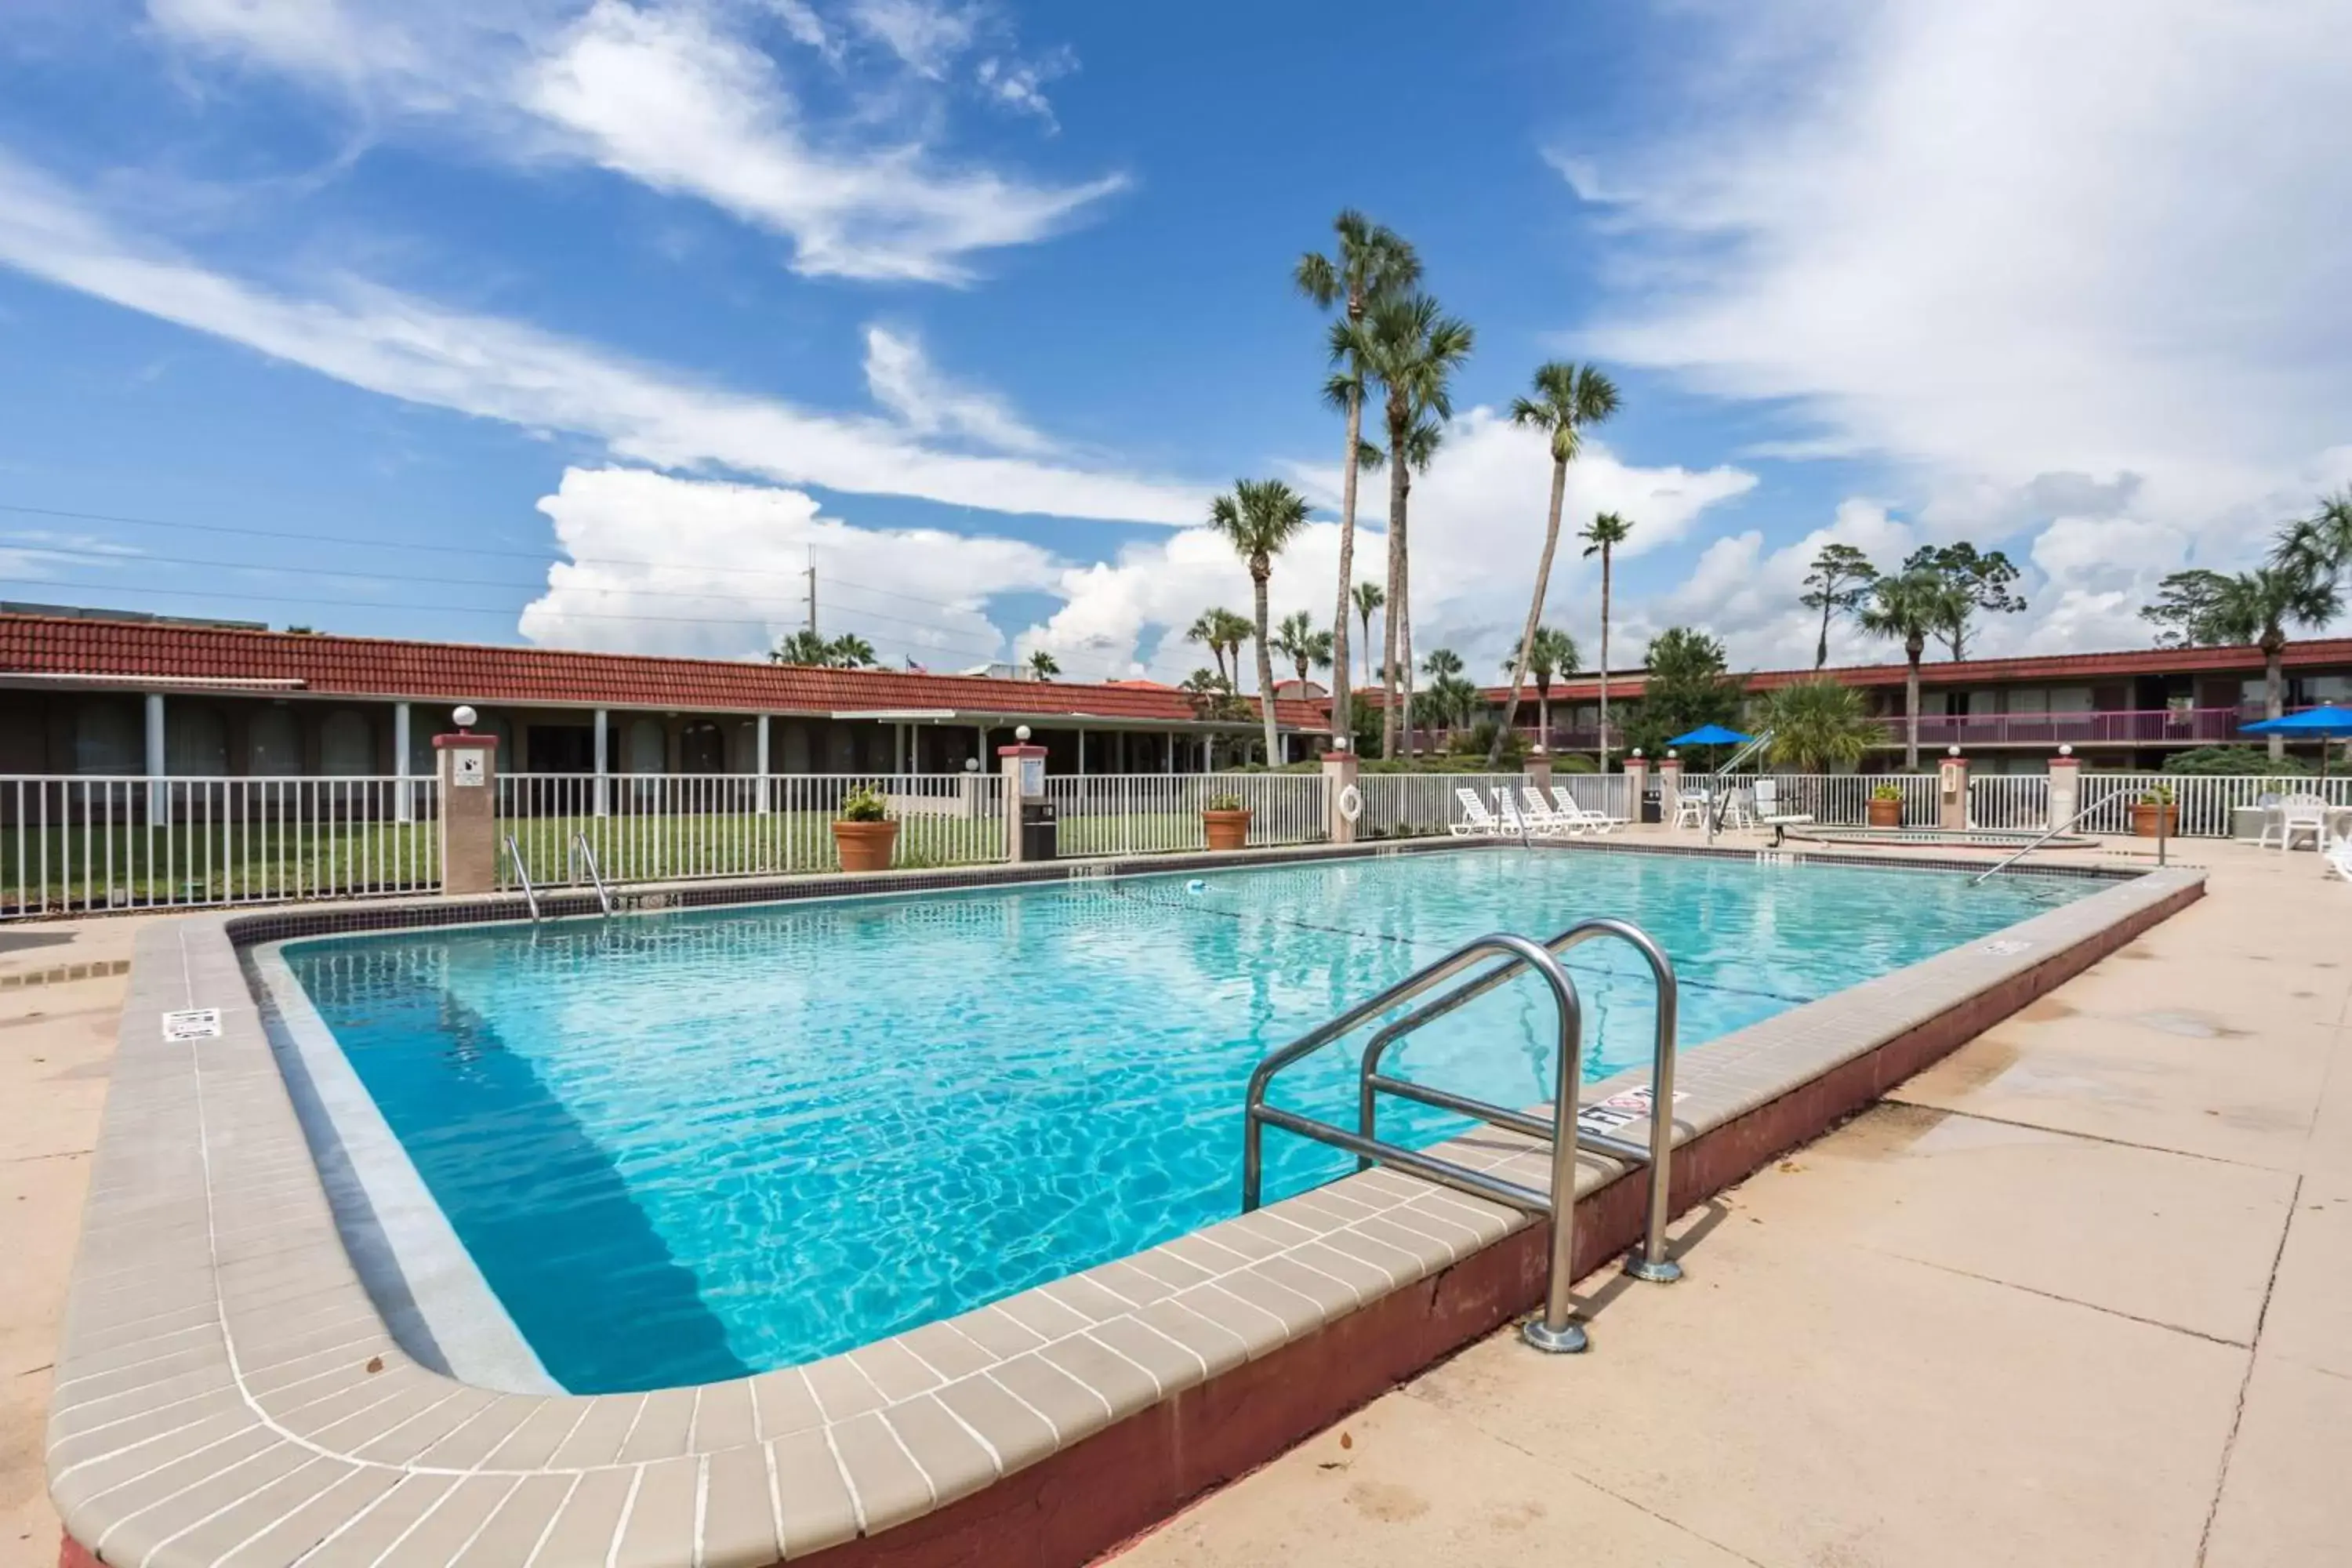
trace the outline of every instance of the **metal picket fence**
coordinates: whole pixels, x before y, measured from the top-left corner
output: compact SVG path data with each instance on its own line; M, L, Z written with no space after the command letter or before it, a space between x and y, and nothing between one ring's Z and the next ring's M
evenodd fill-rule
M1467 819L1457 792L1467 789L1491 812L1495 790L1507 787L1515 794L1527 780L1524 773L1360 773L1358 784L1363 805L1356 824L1360 838L1391 838L1443 835Z
M589 878L575 847L583 835L606 884L786 874L838 868L832 825L850 795L866 788L884 797L887 816L900 824L891 861L895 867L937 867L1003 860L1002 780L995 774L825 775L671 774L616 775L511 773L498 778L499 834L512 837L534 886L578 885ZM514 860L501 848L499 874L501 888L516 886Z
M0 918L430 892L440 886L436 782L426 777L188 777L0 775Z
M1235 773L1195 774L1154 773L1048 775L1046 801L1056 809L1059 855L1069 857L1144 854L1202 849L1207 845L1201 812L1213 800L1234 795L1252 813L1248 841L1253 847L1318 842L1326 837L1325 780L1320 774Z

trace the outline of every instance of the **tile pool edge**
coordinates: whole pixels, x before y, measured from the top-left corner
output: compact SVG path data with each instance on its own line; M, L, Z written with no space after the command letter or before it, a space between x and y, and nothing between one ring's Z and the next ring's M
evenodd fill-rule
M487 1559L742 1568L827 1550L827 1562L969 1560L976 1539L1021 1540L1024 1561L1081 1563L1532 1303L1541 1286L1540 1234L1521 1216L1384 1172L1356 1176L947 1321L790 1371L645 1395L541 1396L472 1390L412 1362L383 1324L349 1258L236 951L285 917L205 915L141 932L61 1348L47 1447L51 1490L71 1536L113 1564L289 1563L332 1534L389 1563L448 1562L469 1543ZM1722 1037L1684 1061L1675 1206L1685 1209L1838 1119L2202 894L2202 873L2179 868L2128 877L1998 933ZM1639 1228L1640 1185L1593 1157L1580 1180L1579 1271L1603 1262ZM1465 1161L1503 1169L1537 1159L1523 1141L1483 1132L1454 1145ZM222 1008L219 1037L168 1043L159 1015L192 1005ZM1260 851L1223 864L1332 857ZM1153 856L1125 863L1140 871L1188 868Z

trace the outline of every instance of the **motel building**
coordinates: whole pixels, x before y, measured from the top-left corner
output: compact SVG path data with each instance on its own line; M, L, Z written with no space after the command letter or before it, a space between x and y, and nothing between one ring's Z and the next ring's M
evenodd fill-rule
M0 775L16 778L428 778L435 773L432 736L451 730L454 706L476 708L475 731L495 736L500 772L538 775L948 775L996 767L995 753L1024 724L1046 749L1048 773L1200 773L1242 753L1263 731L1256 718L1204 720L1182 690L1153 682L1081 683L593 653L273 631L262 626L82 610L31 614L0 608ZM1285 752L1307 758L1327 721L1314 703L1276 703Z
M2151 772L2176 752L2234 742L2255 742L2242 727L2266 716L2264 658L2255 646L2232 646L1922 662L1919 736L1923 757L1937 757L1955 745L1969 755L1977 774L2042 773L2064 744L2091 770ZM1880 772L1900 767L1906 737L1904 663L1757 671L1743 678L1752 697L1802 680L1827 678L1863 690L1885 731L1885 742L1857 771ZM2352 701L2352 637L2290 643L2284 654L2285 710ZM1553 751L1591 751L1599 744L1598 678L1581 674L1552 682L1549 700ZM1611 729L1617 731L1642 696L1643 672L1632 670L1610 674ZM1538 728L1533 682L1524 690L1518 727L1533 741ZM1489 715L1499 721L1508 687L1485 688Z

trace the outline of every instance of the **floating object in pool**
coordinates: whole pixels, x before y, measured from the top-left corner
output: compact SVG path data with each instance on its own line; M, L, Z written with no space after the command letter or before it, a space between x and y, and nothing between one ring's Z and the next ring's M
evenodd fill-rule
M1186 883L1186 891L1190 894L1197 895L1205 891L1206 886L1205 880L1201 879L1192 879Z

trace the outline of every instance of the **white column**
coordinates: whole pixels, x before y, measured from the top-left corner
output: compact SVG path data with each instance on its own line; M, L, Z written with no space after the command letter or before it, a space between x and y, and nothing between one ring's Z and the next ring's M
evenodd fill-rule
M758 715L755 723L755 772L758 781L756 787L757 801L756 813L761 815L771 814L772 806L770 787L768 782L771 772L771 720L767 713Z
M1087 732L1081 726L1076 732L1076 773L1083 776L1087 771Z
M151 824L162 818L168 810L168 788L163 782L167 773L164 696L160 692L152 692L145 695L145 749L146 773L150 782L148 793L148 819Z
M593 749L595 778L593 787L593 814L600 817L609 815L609 763L607 737L608 717L606 709L599 708L593 711Z
M1166 733L1163 757L1165 773L1171 774L1175 772L1175 756L1178 737L1174 731Z
M908 726L904 721L893 723L895 761L894 774L903 776L908 773Z
M413 803L410 784L411 704L405 700L394 703L394 738L395 789L394 820L403 824L413 820Z

